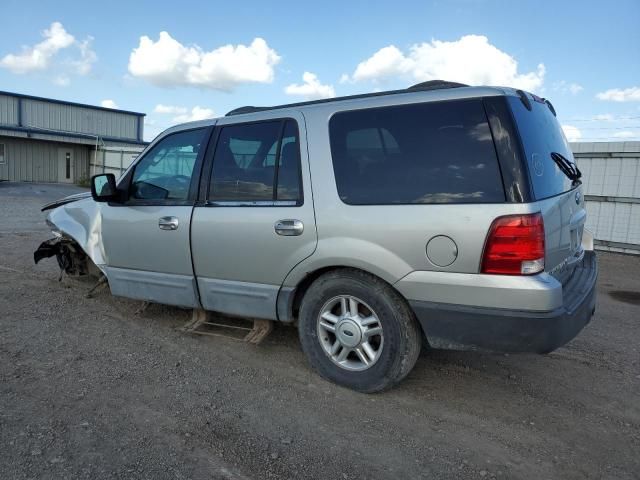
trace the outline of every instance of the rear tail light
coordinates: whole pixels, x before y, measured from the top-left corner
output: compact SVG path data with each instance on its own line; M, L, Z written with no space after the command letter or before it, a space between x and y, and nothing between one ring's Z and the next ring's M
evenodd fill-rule
M520 275L530 275L538 273L544 270L544 259L545 251L543 218L540 213L523 215L512 215L500 217L493 221L486 241L483 255L481 272L489 274Z

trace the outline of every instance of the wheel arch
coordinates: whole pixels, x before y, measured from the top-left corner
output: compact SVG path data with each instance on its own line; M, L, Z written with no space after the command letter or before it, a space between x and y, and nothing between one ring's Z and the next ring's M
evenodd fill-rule
M279 320L286 323L291 323L296 321L303 298L310 287L315 281L323 275L330 272L340 270L349 270L362 272L372 276L385 283L396 292L402 298L406 301L403 295L396 289L392 283L367 269L346 264L334 264L320 267L308 272L306 275L299 279L296 285L292 287L282 287L278 295L277 302L277 312Z

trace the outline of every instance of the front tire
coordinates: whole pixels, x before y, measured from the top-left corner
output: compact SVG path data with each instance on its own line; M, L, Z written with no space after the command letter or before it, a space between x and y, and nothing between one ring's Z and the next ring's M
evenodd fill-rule
M368 393L377 392L391 387L403 379L415 365L421 349L421 331L411 310L404 299L386 283L374 276L355 269L340 269L322 275L309 288L302 301L299 317L299 338L311 367L328 380L357 391Z

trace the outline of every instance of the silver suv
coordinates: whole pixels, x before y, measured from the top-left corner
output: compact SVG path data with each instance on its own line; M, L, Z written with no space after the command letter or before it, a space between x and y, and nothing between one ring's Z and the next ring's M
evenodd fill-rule
M297 324L301 344L311 366L327 379L362 392L376 392L398 383L413 367L423 344L435 349L549 353L574 338L594 314L597 267L591 237L584 229L586 214L579 172L549 100L511 88L472 87L446 82L426 82L410 89L263 108L242 107L221 118L174 126L157 137L116 183L113 173L92 177L92 195L71 197L51 205L48 221L57 236L36 250L35 259L56 255L61 267L71 274L83 274L95 267L105 275L113 295L239 316Z

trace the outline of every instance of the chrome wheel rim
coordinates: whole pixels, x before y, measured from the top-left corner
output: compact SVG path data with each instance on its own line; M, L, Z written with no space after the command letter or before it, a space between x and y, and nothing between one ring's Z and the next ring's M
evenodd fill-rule
M381 356L384 340L382 325L376 313L364 302L356 297L349 295L341 295L328 300L321 309L318 317L317 328L318 337L323 350L333 363L346 370L355 371L362 371L371 368Z

